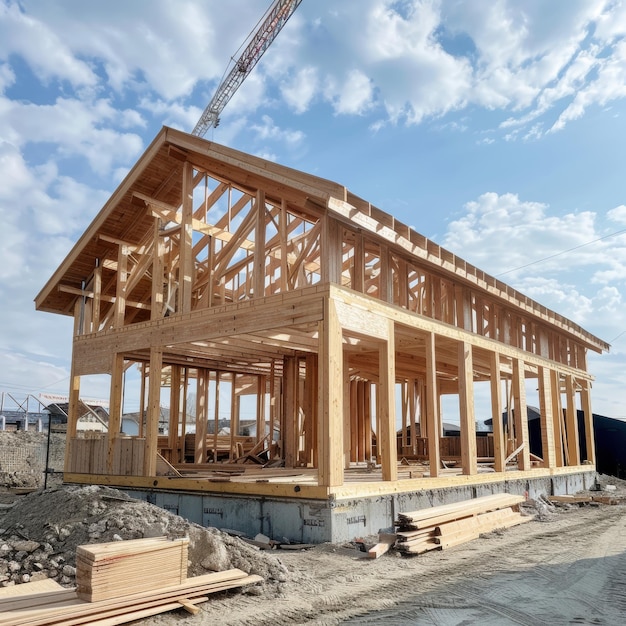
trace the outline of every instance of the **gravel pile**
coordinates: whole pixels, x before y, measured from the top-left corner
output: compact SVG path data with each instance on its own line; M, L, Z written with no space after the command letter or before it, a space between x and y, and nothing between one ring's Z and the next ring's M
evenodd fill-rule
M17 499L12 506L1 505L0 512L0 585L7 586L50 577L65 586L73 586L75 582L76 547L84 544L162 536L189 537L189 553L188 576L235 568L262 576L265 581L262 589L254 587L247 589L248 593L281 594L281 584L287 581L288 572L279 559L272 555L258 550L238 539L213 528L203 528L154 505L131 498L121 491L99 486L62 486L51 490L35 492Z

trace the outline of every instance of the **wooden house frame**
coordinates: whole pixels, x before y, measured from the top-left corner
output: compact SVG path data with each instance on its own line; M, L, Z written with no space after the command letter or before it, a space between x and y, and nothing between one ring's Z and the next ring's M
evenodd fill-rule
M165 127L153 141L36 298L36 309L74 316L74 328L65 481L126 487L324 499L395 493L456 483L502 482L512 477L550 476L592 469L595 461L587 351L603 352L610 346L582 328L466 262L335 183ZM82 376L110 374L110 413L108 434L88 438L76 430ZM459 399L460 433L456 473L447 472L441 437L441 397L450 393ZM125 373L131 366L141 370L140 413L146 416L136 437L120 432ZM479 381L488 385L493 419L489 472L478 471L486 451L477 449L474 385ZM533 379L541 412L542 458L530 457L526 413L526 382ZM252 400L256 407L256 435L244 437L239 428L241 402ZM170 422L167 434L158 435L158 420L164 389L169 394ZM238 461L261 457L275 468L265 473L255 464L252 480ZM220 434L206 424L227 414L231 434ZM186 414L195 413L195 434L186 433ZM174 478L161 470L164 458L179 472ZM576 408L584 411L584 433L579 433ZM414 459L422 461L422 472L406 471ZM195 392L195 407L187 407L190 389ZM501 414L508 409L510 418L505 425Z

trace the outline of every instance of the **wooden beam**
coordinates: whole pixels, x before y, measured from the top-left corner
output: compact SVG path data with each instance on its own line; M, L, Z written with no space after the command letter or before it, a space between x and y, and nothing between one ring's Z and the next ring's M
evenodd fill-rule
M566 377L566 413L567 451L568 465L580 465L580 451L578 431L578 423L576 405L576 393L574 377L569 373Z
M581 402L584 418L586 453L586 461L595 465L596 461L594 427L591 399L590 389L592 384L588 381L583 381L581 393Z
M465 342L459 342L458 348L459 392L460 423L461 455L463 475L477 475L476 429L474 407L473 376L473 361L471 345Z
M193 241L193 192L194 188L193 181L193 167L190 162L185 162L183 169L181 231L179 257L180 255L179 300L178 311L184 313L191 311L192 303L192 290L194 274Z
M380 446L382 465L382 481L394 481L398 479L397 460L396 429L395 394L395 337L393 321L388 321L388 327L387 340L380 344L379 353L379 383L377 391L377 413L379 417L380 430L377 440ZM370 428L368 428L367 436L371 439Z
M298 381L299 377L298 372L298 358L294 356L285 356L283 363L283 408L282 412L283 420L283 425L281 429L283 451L285 463L285 467L292 468L296 466L297 458L297 446L296 442L298 417L297 396Z
M546 368L540 366L538 374L541 429L542 450L542 454L544 461L544 466L550 468L556 467L556 454L554 432L555 432L554 421L555 416L553 410L554 404L552 396L551 371Z
M500 356L498 352L492 352L489 354L490 366L491 409L493 429L494 455L494 469L498 472L505 472L505 462L504 462L506 451L503 423L503 410L501 394L501 379Z
M114 457L116 442L120 435L123 397L124 356L117 352L112 359L112 366L110 388L109 422L108 431L107 463L106 464L108 474L113 473L114 465Z
M198 369L196 379L196 419L195 430L194 463L201 464L206 462L206 454L207 450L206 443L208 412L208 372L204 369Z
M513 365L512 388L514 404L514 412L515 432L516 442L518 446L523 446L518 455L518 468L521 470L531 470L528 422L525 383L525 365L523 360L518 358L513 358Z
M156 476L157 456L158 448L157 444L158 440L158 427L160 415L161 378L162 372L163 352L161 347L152 347L150 351L149 382L148 399L146 425L143 472L144 476Z
M439 406L439 401L437 388L436 351L435 338L435 334L431 332L426 334L426 343L425 347L426 355L426 419L428 438L428 450L430 470L430 476L434 478L439 476L441 467L440 444L440 434L441 428Z
M333 302L327 298L324 302L324 319L318 325L319 338L318 407L318 481L320 485L329 487L343 484L344 477L343 454L343 362L342 331Z
M253 272L253 280L254 298L265 296L265 281L266 277L265 273L266 255L266 215L265 196L263 190L258 190L256 198L256 216L254 257Z

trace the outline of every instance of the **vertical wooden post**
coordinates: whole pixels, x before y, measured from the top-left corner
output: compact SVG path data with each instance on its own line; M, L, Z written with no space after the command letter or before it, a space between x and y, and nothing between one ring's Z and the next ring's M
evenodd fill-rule
M101 310L102 275L102 270L99 259L96 259L96 265L94 270L93 285L94 299L93 297L92 320L92 332L98 332L100 324Z
M521 470L528 470L531 468L530 461L529 436L525 384L525 366L523 361L517 358L513 358L513 366L512 387L514 402L514 415L516 442L517 446L524 444L522 449L517 456L518 460L518 468Z
M64 460L64 471L69 472L71 467L72 455L76 453L71 441L76 437L77 431L78 409L80 398L80 382L81 378L75 374L74 358L72 361L70 376L70 383L68 409L68 419L66 435L66 452Z
M318 386L319 408L317 457L318 455L318 481L321 486L342 486L344 477L343 458L343 429L342 425L343 411L343 360L342 329L332 299L326 298L324 302L324 319L318 324L319 334L319 361Z
M193 248L193 228L192 224L193 212L193 166L187 161L183 165L182 186L182 208L179 255L179 289L178 293L179 301L178 311L184 313L190 312L192 304L192 294L194 263Z
M113 461L118 438L120 433L122 408L123 378L124 371L123 366L124 358L122 354L118 353L113 355L112 362L109 415L108 438L107 461L107 473L112 474L114 470L114 463Z
M384 302L389 303L393 303L393 281L389 250L387 246L381 244L380 249L380 263L379 292L379 298Z
M160 231L161 220L157 217L154 222L153 245L151 296L151 302L150 319L154 321L163 317L164 311L164 296L163 292L164 274L164 261L165 247Z
M350 382L350 401L349 405L350 411L350 462L357 462L358 458L358 391L359 381L355 380Z
M266 218L265 195L263 190L259 189L256 196L256 218L253 267L253 283L254 297L259 298L265 296L265 274L266 252Z
M560 384L560 374L555 370L550 370L550 382L552 402L553 423L554 431L555 453L556 467L562 467L565 465L564 449L563 443L565 434L562 428L563 415L561 403Z
M146 414L145 403L146 405L146 363L142 362L140 367L141 375L140 389L139 408L139 414L138 437L143 438L144 434L144 426Z
M382 458L382 481L394 481L398 480L397 467L396 417L395 406L395 336L394 321L388 320L387 340L382 342L379 349L379 383L377 391L377 413L380 419L380 432L378 436L381 444Z
M322 228L321 241L322 251L320 260L321 264L321 279L323 283L330 283L341 284L342 260L342 228L338 221L332 218L329 214L325 214L322 220Z
M231 395L230 418L230 445L229 460L233 461L237 454L236 447L236 442L235 438L239 430L239 415L237 409L237 403L236 384L237 374L234 372L231 373Z
M286 468L292 468L296 466L298 448L296 443L298 420L297 400L298 372L298 357L290 356L285 356L283 364L283 427L281 428L282 446Z
M170 387L170 409L168 435L168 446L171 450L172 457L171 462L178 463L179 434L181 387L181 367L177 365L171 364Z
M496 350L490 354L490 377L491 399L491 407L493 430L494 452L494 468L496 472L505 472L505 466L506 446L505 444L502 411L500 355Z
M116 294L114 307L114 326L117 328L123 327L124 323L126 300L127 272L128 247L120 244L118 252L116 282Z
M280 215L280 220L279 224L281 264L280 277L280 291L283 293L288 290L288 282L289 268L287 255L288 231L288 217L286 200L281 200Z
M351 443L351 414L352 410L351 401L351 385L350 376L348 355L344 352L343 371L344 375L343 388L344 393L343 400L343 432L344 454L344 468L348 469L350 465Z
M477 458L476 431L474 407L473 376L473 365L472 346L467 342L459 342L458 347L459 398L460 416L460 437L463 474L468 475L477 475Z
M195 435L195 442L194 463L199 464L206 462L206 442L207 430L208 408L208 372L203 369L198 369L196 381L197 386L196 393L196 412Z
M594 429L593 417L590 391L591 383L589 380L585 380L582 384L583 384L581 392L581 406L584 417L586 452L586 461L595 465L596 461Z
M552 468L556 466L556 456L554 432L554 420L551 375L550 370L544 367L538 367L538 374L541 429L542 451L545 468Z
M213 454L214 462L218 463L218 445L219 423L220 390L220 386L221 374L219 370L215 370L215 386L214 409L214 423L213 446Z
M567 449L568 465L572 466L580 464L580 452L577 414L575 401L576 397L575 382L572 374L566 374L566 394L567 398L566 419L567 443Z
M436 360L436 354L435 337L434 333L430 332L426 336L425 346L426 352L426 419L428 439L428 450L430 470L430 477L439 477L441 464L440 447L440 422L439 403L437 389Z
M149 385L147 418L146 425L146 435L144 451L144 460L143 472L144 476L156 476L158 432L158 428L160 413L160 403L161 383L163 352L161 347L151 347L150 353Z
M360 293L364 293L365 289L365 265L364 242L363 235L359 233L355 234L354 259L354 280L353 289Z

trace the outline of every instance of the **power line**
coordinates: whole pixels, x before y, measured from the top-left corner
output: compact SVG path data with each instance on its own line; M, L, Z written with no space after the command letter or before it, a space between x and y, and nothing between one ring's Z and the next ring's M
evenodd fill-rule
M495 275L497 277L516 271L520 270L545 261L562 255L592 244L621 234L626 233L626 228L596 239L556 253L515 268L513 268Z

